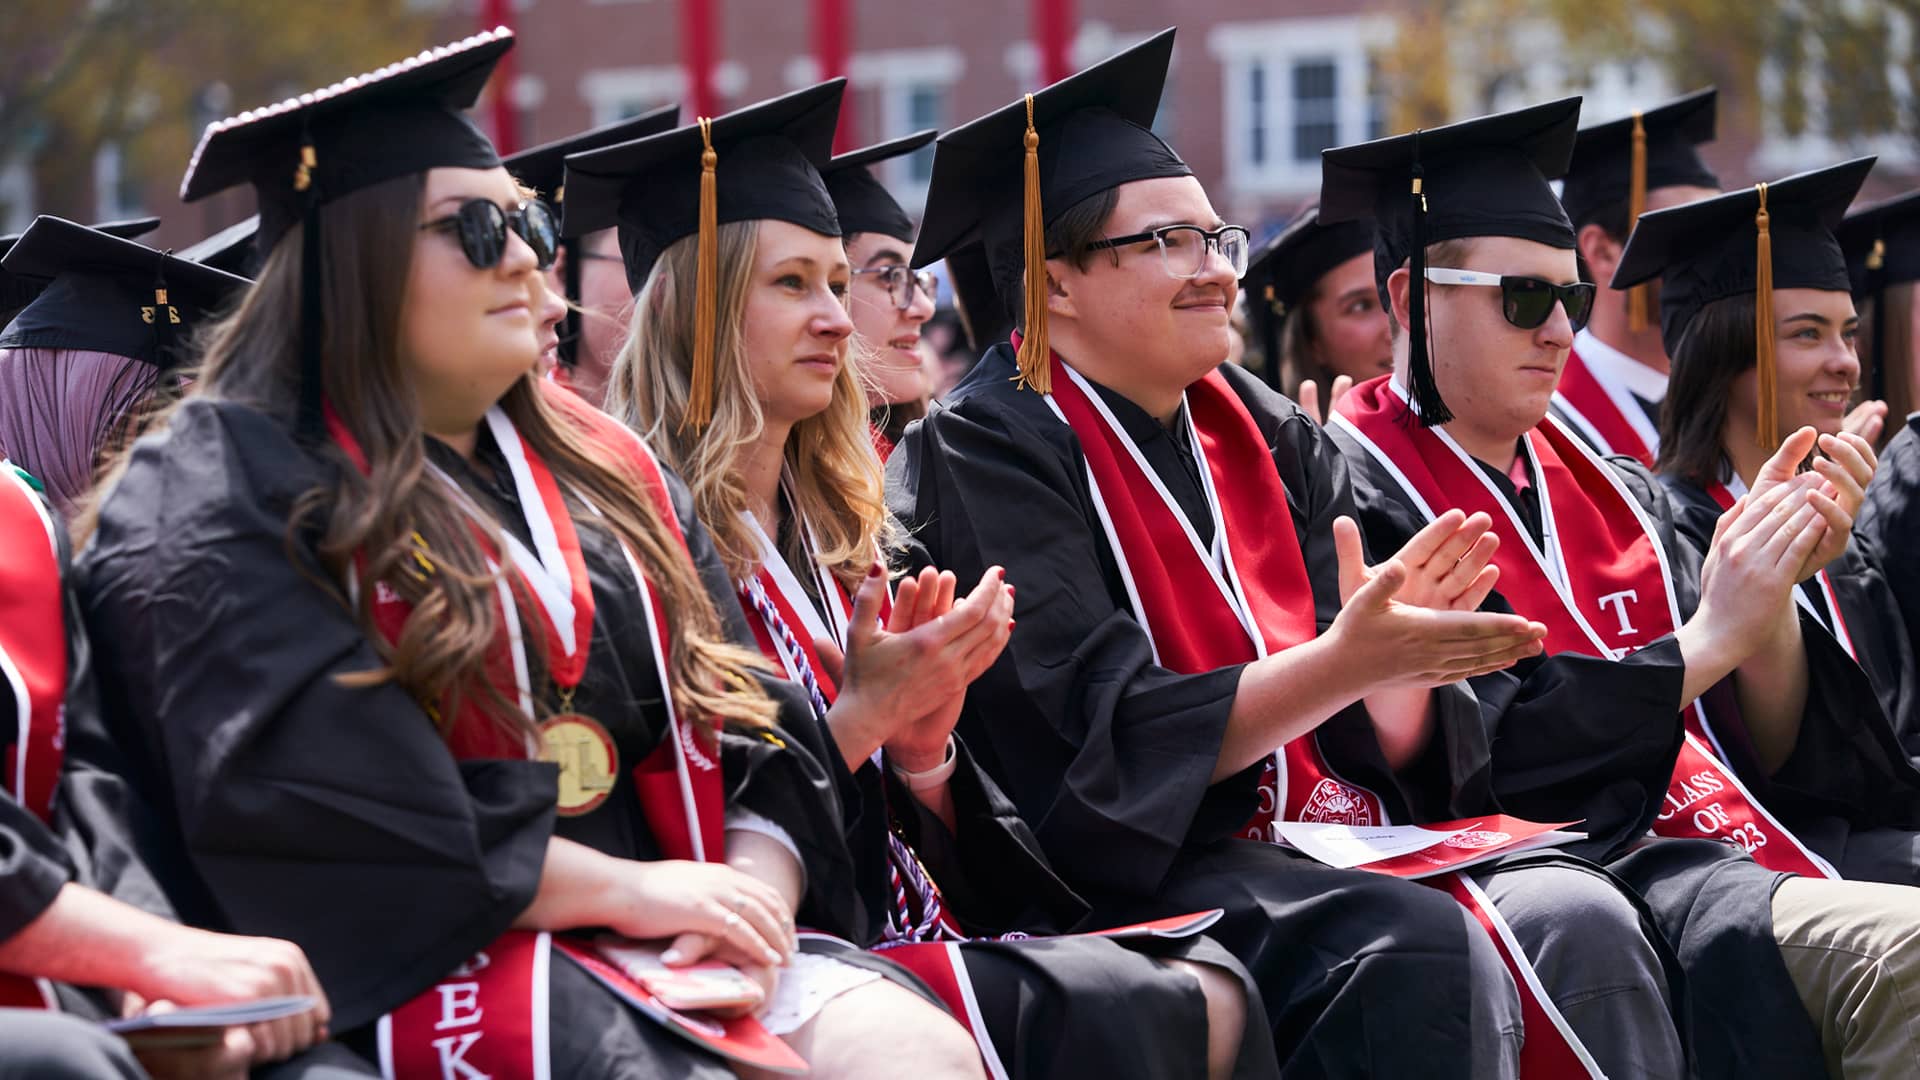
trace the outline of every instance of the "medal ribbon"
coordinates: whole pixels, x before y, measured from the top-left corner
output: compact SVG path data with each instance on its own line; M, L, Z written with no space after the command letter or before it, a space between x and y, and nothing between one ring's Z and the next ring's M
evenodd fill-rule
M1615 661L1671 633L1681 622L1665 552L1640 506L1609 467L1550 415L1528 432L1521 445L1533 463L1546 537L1539 545L1483 471L1445 431L1401 421L1407 407L1399 388L1382 376L1354 388L1342 402L1335 422L1351 434L1401 485L1428 521L1449 508L1489 513L1499 543L1493 562L1500 570L1500 591L1519 612L1548 626L1546 652L1580 651ZM1686 732L1655 833L1661 836L1716 839L1743 848L1768 868L1817 877L1838 876L1755 801L1725 764L1704 707L1696 700L1681 712Z
M502 415L487 420L513 470L517 493L537 544L550 534L553 546L543 561L510 536L505 537L515 573L502 576L497 603L505 633L489 663L489 678L532 712L515 595L532 592L548 641L572 647L554 650L549 663L578 683L591 641L592 598L576 531L550 471ZM671 695L668 618L630 551L624 553L650 619L652 652L669 720L668 734L630 773L649 826L666 859L720 859L725 801L716 750L678 717ZM614 449L633 482L647 494L684 552L685 542L656 460L637 436L553 382L536 383L552 407L585 430L594 444ZM447 743L457 758L529 758L535 749L509 737L472 705L451 720ZM374 584L373 623L388 640L396 642L413 607L383 582ZM356 467L367 471L365 455L329 404L325 416L329 432ZM432 573L431 552L417 551L414 571ZM478 518L484 513L454 487L468 513ZM567 566L566 592L559 592L558 564ZM538 583L528 575L538 566ZM364 556L355 561L364 570Z
M1214 550L1210 554L1136 446L1081 375L1054 356L1050 404L1080 442L1094 499L1139 621L1153 645L1157 664L1190 675L1264 657L1311 639L1318 633L1313 593L1300 544L1293 530L1287 492L1253 416L1217 369L1187 388L1182 417L1201 468L1213 524ZM1288 820L1386 824L1385 807L1376 794L1338 778L1310 734L1289 742L1269 763L1262 781L1262 803L1244 836L1270 842L1276 812ZM1528 1034L1521 1061L1522 1075L1532 1080L1598 1076L1591 1059L1546 995L1523 952L1501 941L1499 912L1460 875L1444 873L1421 883L1450 892L1493 935L1518 987Z

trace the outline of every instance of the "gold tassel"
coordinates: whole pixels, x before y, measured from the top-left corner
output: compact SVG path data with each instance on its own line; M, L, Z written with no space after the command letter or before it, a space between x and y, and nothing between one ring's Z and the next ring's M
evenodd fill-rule
M1033 121L1033 96L1025 96L1027 125L1024 137L1024 207L1025 331L1016 358L1017 369L1016 384L1044 395L1051 392L1050 351L1047 330L1047 283L1044 218L1042 213L1038 156L1039 137Z
M717 208L716 175L717 155L711 140L712 118L700 117L698 121L704 146L700 184L695 291L695 334L687 409L680 426L683 432L689 424L697 433L711 421L714 395L717 304Z
M1773 286L1769 216L1767 209L1767 184L1757 184L1759 206L1755 219L1757 232L1756 245L1755 323L1758 409L1757 438L1761 449L1771 452L1779 447L1777 384L1774 337L1775 333L1772 296Z
M1647 185L1647 156L1646 135L1642 114L1636 111L1633 115L1629 202L1629 232L1635 227L1646 207ZM1629 328L1634 333L1645 332L1650 322L1648 286L1643 283L1630 288L1627 296Z

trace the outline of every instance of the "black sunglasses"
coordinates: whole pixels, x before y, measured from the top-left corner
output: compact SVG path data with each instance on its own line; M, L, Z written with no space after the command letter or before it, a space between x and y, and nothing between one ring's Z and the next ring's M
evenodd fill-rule
M1530 330L1538 328L1549 318L1556 303L1564 306L1573 330L1578 331L1586 327L1598 288L1594 283L1582 282L1561 285L1533 276L1497 275L1459 269L1429 267L1425 279L1436 284L1496 287L1501 289L1503 314L1507 321L1517 328Z
M538 268L544 270L553 266L559 245L557 227L551 210L541 201L533 200L510 212L488 198L473 198L462 203L454 214L420 224L419 229L434 231L455 230L466 258L475 268L484 270L496 266L505 254L509 229L529 245L536 256Z

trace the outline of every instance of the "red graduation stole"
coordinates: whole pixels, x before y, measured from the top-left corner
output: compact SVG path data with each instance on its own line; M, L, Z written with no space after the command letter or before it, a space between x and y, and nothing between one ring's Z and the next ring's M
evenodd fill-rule
M1404 420L1408 404L1387 375L1358 386L1342 401L1336 421L1397 479L1428 520L1451 508L1488 513L1500 542L1493 562L1500 570L1499 590L1517 610L1549 627L1546 652L1578 651L1617 660L1669 634L1681 623L1664 551L1640 507L1609 467L1550 415L1528 432L1523 442L1540 492L1546 544L1539 546L1483 472L1446 433ZM1769 814L1726 767L1705 709L1697 700L1683 709L1684 739L1662 811L1652 829L1659 836L1716 839L1740 847L1768 868L1820 878L1838 875Z
M1084 378L1053 355L1049 404L1073 430L1081 446L1108 541L1128 585L1133 612L1153 644L1158 664L1177 673L1199 673L1277 653L1318 634L1311 584L1291 521L1286 490L1252 414L1217 369L1186 388L1184 418L1215 511L1213 552L1205 551L1188 521ZM1468 907L1494 941L1519 989L1527 1032L1521 1071L1529 1079L1598 1076L1597 1067L1550 1000L1500 914L1472 882L1453 873L1423 880ZM1310 733L1283 746L1262 776L1262 803L1244 836L1271 841L1276 807L1285 819L1385 825L1385 807L1377 795L1336 776Z
M1798 605L1813 613L1822 626L1842 647L1850 658L1859 661L1854 643L1826 570L1822 569L1810 580L1796 585L1795 598ZM1746 493L1745 483L1735 476L1730 483L1715 483L1707 489L1709 494L1724 511L1732 508L1739 494ZM1809 591L1818 589L1831 621L1821 616L1809 598Z
M44 823L51 824L54 797L64 760L64 699L67 686L67 634L56 522L36 492L7 465L0 463L0 576L0 676L8 685L15 715L0 719L7 727L0 767L0 789ZM0 973L0 1007L55 1008L49 987L43 981Z
M425 992L380 1019L378 1028L383 1070L388 1078L492 1076L498 1080L544 1080L550 1073L547 1053L549 934L511 931ZM529 597L546 644L549 675L563 691L577 685L586 665L593 621L593 597L572 515L549 468L496 407L486 419L507 461L538 553L507 535L507 571L501 575L496 607L505 628L518 624L520 607ZM716 751L675 714L671 698L668 621L656 593L628 552L634 582L646 601L655 662L669 714L669 735L630 773L647 822L666 859L722 859L724 798ZM562 418L587 430L595 444L619 450L621 461L686 548L658 465L639 438L550 380L537 383ZM451 721L447 742L454 757L527 759L539 752L528 740L515 740L470 702ZM489 663L489 676L504 695L532 712L524 647L515 633L505 633ZM413 607L383 582L376 582L373 615L376 629L395 642ZM365 456L330 405L325 416L330 434L357 467L366 471ZM415 568L431 572L431 551L421 550ZM500 553L487 547L489 562L499 565ZM482 511L467 503L476 522Z
M1576 423L1598 439L1610 453L1631 455L1648 468L1654 468L1655 454L1622 411L1622 406L1613 399L1574 350L1570 350L1555 393L1555 398L1574 417Z

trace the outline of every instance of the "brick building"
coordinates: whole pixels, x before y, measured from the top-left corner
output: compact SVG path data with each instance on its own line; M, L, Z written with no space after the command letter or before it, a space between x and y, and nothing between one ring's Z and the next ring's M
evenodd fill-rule
M1070 58L1075 65L1093 62L1170 24L1181 28L1158 128L1191 164L1224 215L1262 232L1318 193L1320 148L1387 134L1388 107L1377 88L1378 53L1403 25L1388 4L1358 0L1075 0L1079 23ZM942 4L845 0L851 120L842 137L853 146L924 128L951 126L1003 104L1038 83L1038 53L1029 38L1030 0L980 0ZM512 0L519 41L511 87L521 145L532 145L687 96L679 62L681 0ZM1581 92L1587 117L1604 120L1694 87L1674 84L1652 62L1600 66L1570 81L1550 28L1522 26L1507 52L1529 60L1475 82L1459 78L1450 95L1461 117ZM1917 165L1911 141L1901 136L1840 145L1818 134L1825 102L1807 99L1808 129L1790 138L1779 131L1774 109L1723 94L1721 138L1707 153L1729 185L1775 176L1874 150L1884 155L1867 197L1910 186ZM811 51L810 3L716 0L714 94L720 111L805 85L820 76ZM172 193L177 173L143 184L102 184L98 218L145 210L170 218L155 242L181 244L244 214L248 196L231 194L205 207L181 208ZM1912 104L1904 59L1916 55L1911 23L1896 11L1889 53L1898 116ZM478 0L403 0L439 20L442 40L472 31ZM888 182L910 207L924 191L932 151L889 165ZM1786 80L1776 62L1762 72L1762 94L1776 94ZM1793 59L1804 66L1820 63L1816 42Z

